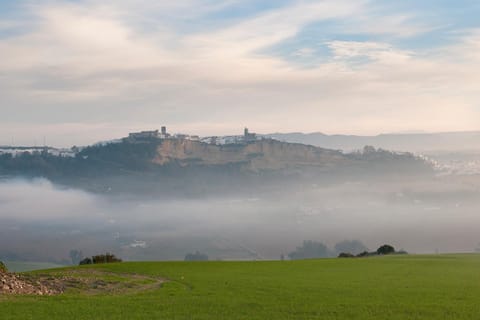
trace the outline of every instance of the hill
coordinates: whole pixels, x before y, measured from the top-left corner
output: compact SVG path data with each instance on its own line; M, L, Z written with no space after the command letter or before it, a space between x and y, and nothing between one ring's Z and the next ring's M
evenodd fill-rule
M434 255L428 256L398 256L356 259L329 259L294 261L208 262L135 262L66 269L59 269L25 274L26 277L50 278L54 279L63 278L69 281L65 293L51 296L28 296L0 295L0 306L3 319L164 319L383 319L479 319L478 297L480 293L478 268L480 255Z
M366 148L361 152L347 153L296 143L283 142L271 139L265 139L243 143L218 145L184 139L151 139L138 144L123 140L120 142L86 147L76 153L73 157L57 155L46 152L22 153L16 155L6 154L0 155L0 175L8 176L45 177L57 183L81 187L98 192L110 191L128 192L135 190L139 192L169 192L178 190L196 192L200 189L213 187L218 190L249 189L253 186L276 185L281 181L314 183L322 181L349 179L356 177L385 177L391 175L409 175L433 172L429 163L408 153L395 153L373 148Z

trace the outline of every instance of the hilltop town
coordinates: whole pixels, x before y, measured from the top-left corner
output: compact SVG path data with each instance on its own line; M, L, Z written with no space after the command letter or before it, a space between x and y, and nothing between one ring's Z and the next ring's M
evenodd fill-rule
M156 140L163 140L167 139L176 140L182 140L199 141L205 143L214 145L237 144L243 144L263 139L255 133L251 133L248 128L244 128L244 135L213 136L201 137L197 135L192 135L179 133L173 134L168 133L166 126L162 126L160 132L159 130L145 131L129 133L128 137L121 139L125 142L136 143L141 143L150 142Z
M129 133L127 137L97 143L94 145L103 145L120 143L122 142L127 143L138 144L156 142L164 140L182 140L195 141L211 145L244 144L264 139L267 139L249 131L249 129L245 127L243 135L211 136L201 137L197 135L192 135L180 133L176 133L172 134L168 132L166 126L162 126L160 130L154 130L135 132ZM57 148L50 146L0 146L0 155L5 154L9 154L15 156L26 153L33 154L38 154L42 153L63 157L73 157L84 148L82 147L75 146L71 148Z

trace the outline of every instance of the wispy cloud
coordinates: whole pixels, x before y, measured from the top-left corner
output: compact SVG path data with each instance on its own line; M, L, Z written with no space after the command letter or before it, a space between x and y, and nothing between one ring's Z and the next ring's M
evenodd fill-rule
M235 126L253 125L260 131L300 130L363 133L417 129L431 130L454 130L479 128L478 94L475 85L480 79L480 60L476 53L480 45L480 33L473 28L452 41L427 50L404 47L398 40L437 31L434 23L422 22L410 13L384 12L381 16L373 1L296 1L243 17L223 17L220 24L198 30L183 27L189 19L199 24L211 14L241 5L238 1L204 1L184 0L175 2L137 1L122 0L114 2L85 1L76 3L59 1L26 6L32 19L27 21L17 20L14 24L36 26L18 34L11 34L0 41L0 110L3 115L1 122L14 126L24 122L46 132L45 126L58 127L58 123L80 123L95 130L89 130L90 139L108 138L106 130L96 130L96 123L107 123L118 132L132 123L151 126L154 118L160 123L169 123L180 130L201 127L204 134L223 133ZM286 45L310 25L319 22L331 24L328 36L320 30L285 57L269 53L268 47ZM295 62L299 58L316 60L314 64L304 67ZM178 25L167 16L183 18L182 26ZM320 45L327 49L324 53L312 48ZM58 143L70 144L59 136Z

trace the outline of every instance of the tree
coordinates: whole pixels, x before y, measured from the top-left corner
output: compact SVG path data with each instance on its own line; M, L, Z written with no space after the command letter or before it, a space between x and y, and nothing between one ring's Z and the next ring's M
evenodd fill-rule
M87 265L92 264L92 259L88 257L86 258L85 258L79 262L79 265Z
M208 255L201 253L198 250L194 253L189 253L185 256L184 260L187 261L208 261Z
M327 247L324 243L309 240L307 241L303 241L303 245L301 247L297 247L296 250L288 254L291 260L306 259L321 258L329 256L329 252Z
M393 246L386 244L385 244L381 246L377 249L377 254L381 255L385 255L395 253L395 250Z
M363 243L357 240L345 240L340 242L335 245L335 250L336 254L345 253L350 253L354 255L356 255L369 250Z
M69 255L71 259L73 265L78 265L83 259L83 255L82 251L76 250L70 250Z
M341 258L352 258L356 257L354 255L350 253L345 253L343 252L339 254L338 257Z
M87 257L79 262L80 265L97 264L109 263L122 262L122 259L118 258L113 254L107 252L106 254L102 254L93 256L90 258Z

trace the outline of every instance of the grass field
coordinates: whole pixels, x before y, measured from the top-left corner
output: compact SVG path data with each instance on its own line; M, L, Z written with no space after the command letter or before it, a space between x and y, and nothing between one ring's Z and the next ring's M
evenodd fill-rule
M0 319L7 319L437 319L480 319L480 255L395 256L351 259L328 259L297 261L248 262L135 262L96 266L76 269L77 276L102 278L109 283L125 283L122 287L109 291L93 291L71 290L61 295L48 297L32 296L0 296ZM67 269L57 269L43 272L59 274L72 272Z

